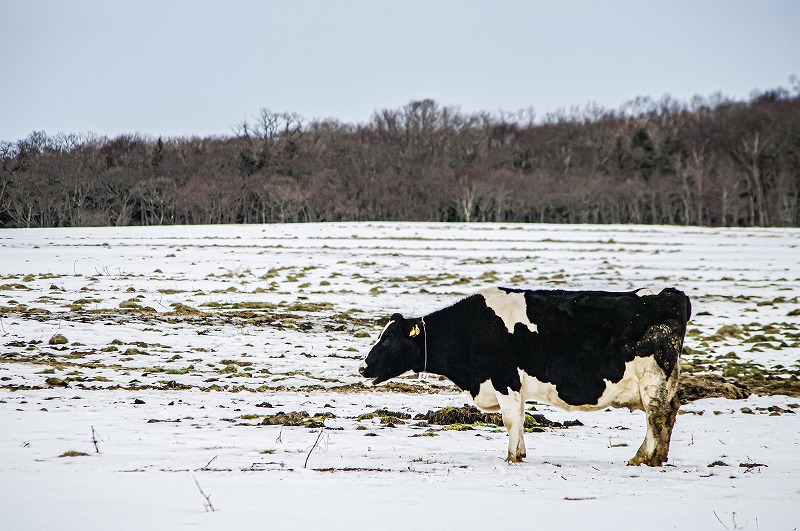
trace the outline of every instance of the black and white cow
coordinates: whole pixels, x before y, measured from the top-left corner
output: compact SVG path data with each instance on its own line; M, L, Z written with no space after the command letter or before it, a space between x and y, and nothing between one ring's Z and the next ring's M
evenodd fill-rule
M475 405L486 413L500 411L509 436L508 462L518 462L527 455L523 434L525 400L530 399L570 410L597 410L612 406L646 411L647 429L644 441L628 465L661 466L667 459L671 433L680 403L676 395L680 368L679 360L687 323L691 315L690 301L684 293L672 288L627 292L526 290L490 287L445 308L420 318L407 318L394 313L360 369L360 373L377 384L410 371L443 375L471 394Z

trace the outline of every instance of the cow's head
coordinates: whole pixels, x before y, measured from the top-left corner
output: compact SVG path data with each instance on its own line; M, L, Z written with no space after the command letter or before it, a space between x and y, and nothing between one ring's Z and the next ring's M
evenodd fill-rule
M372 380L375 385L410 371L415 367L422 368L423 353L417 340L422 333L421 319L405 319L401 314L394 314L379 337L377 344L371 349L363 365L359 370L361 375Z

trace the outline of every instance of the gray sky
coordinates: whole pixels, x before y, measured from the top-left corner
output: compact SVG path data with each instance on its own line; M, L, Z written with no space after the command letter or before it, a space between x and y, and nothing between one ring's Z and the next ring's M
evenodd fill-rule
M660 97L666 93L681 99L717 92L742 100L754 89L789 87L789 75L800 74L800 4L794 0L590 1L371 1L133 0L0 0L0 140L17 140L38 129L49 133L90 131L106 135L137 132L153 136L229 135L232 126L255 115L261 108L297 112L307 119L334 117L346 122L366 122L376 108L397 108L414 99L430 98L466 111L515 111L532 106L537 115L592 101L612 109L637 96Z

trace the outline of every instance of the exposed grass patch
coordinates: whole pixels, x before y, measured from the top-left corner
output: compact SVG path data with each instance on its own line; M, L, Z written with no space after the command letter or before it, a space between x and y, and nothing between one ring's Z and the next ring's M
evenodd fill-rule
M174 310L167 315L184 316L208 316L209 314L198 309L184 304L179 302L177 302L170 305Z
M49 339L48 344L53 345L58 345L67 344L68 340L64 335L60 334L55 334Z
M493 414L483 413L475 408L468 406L463 407L446 407L439 410L433 410L426 413L416 415L413 420L424 420L432 424L448 426L454 426L448 429L462 430L464 426L474 427L486 425L503 426L501 414ZM542 428L564 428L582 425L578 420L563 423L552 421L540 414L532 414L526 413L524 426L526 430L534 430Z
M58 456L59 458L72 457L76 457L89 456L89 454L87 453L77 451L73 450L70 450L65 452Z
M139 309L143 307L139 303L139 299L133 298L122 302L119 304L119 308L124 309Z
M268 270L265 274L260 277L259 278L259 279L264 280L270 279L279 276L279 273L277 269L273 267Z
M280 425L294 427L319 428L323 427L325 419L330 418L335 418L335 414L328 412L311 417L306 411L292 411L288 413L280 412L274 415L266 415L260 425Z
M714 341L721 341L730 338L740 338L743 333L742 329L736 325L723 325L711 336L708 338Z
M359 421L372 419L374 418L378 418L382 420L386 419L390 419L399 420L399 419L408 420L412 418L411 414L400 412L392 411L384 409L378 409L370 413L365 413L358 416L357 419Z
M762 396L773 395L800 396L800 382L795 374L791 377L787 378L776 378L772 377L761 379L746 379L739 381L754 393Z
M278 308L277 304L264 301L249 301L233 303L222 303L211 301L200 305L200 307L208 307L217 309L232 310L274 310Z
M308 302L297 302L292 304L287 307L287 311L293 311L312 312L332 310L335 306L331 303L327 302L312 303Z
M8 284L4 284L0 285L0 291L23 290L31 290L31 288L23 284L15 283L10 283Z
M444 426L444 430L449 431L468 431L474 429L475 425L471 424L454 423L450 424Z

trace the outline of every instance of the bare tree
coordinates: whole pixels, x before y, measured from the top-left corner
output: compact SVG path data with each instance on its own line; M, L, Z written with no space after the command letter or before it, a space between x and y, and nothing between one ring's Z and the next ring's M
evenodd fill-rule
M733 149L733 154L736 160L743 166L753 198L750 206L753 212L754 224L761 226L769 225L769 217L765 202L765 198L762 165L762 160L769 141L763 139L759 132L752 132L744 137L739 145Z

